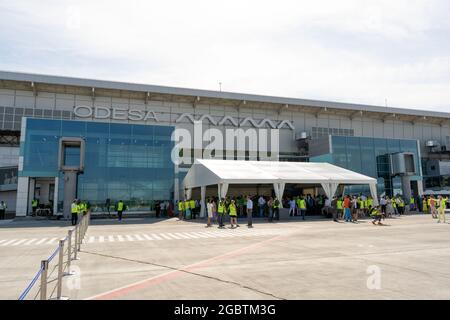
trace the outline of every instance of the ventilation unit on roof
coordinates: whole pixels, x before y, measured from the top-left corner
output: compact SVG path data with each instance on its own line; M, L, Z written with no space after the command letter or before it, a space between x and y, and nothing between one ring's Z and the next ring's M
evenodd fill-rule
M425 145L427 146L425 147L429 147L431 148L440 146L439 145L439 143L435 140L429 140L427 141L426 141Z

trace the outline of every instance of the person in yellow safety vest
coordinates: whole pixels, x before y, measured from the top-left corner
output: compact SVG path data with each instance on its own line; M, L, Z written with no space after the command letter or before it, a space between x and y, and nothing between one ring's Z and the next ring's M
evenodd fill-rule
M428 212L429 214L433 213L431 211L431 197L427 197L427 201L425 202L427 202Z
M122 214L124 210L124 204L122 200L119 200L118 204L117 205L117 211L118 217L118 221L122 221Z
M368 210L370 210L373 206L373 199L372 197L368 197L367 202L368 200Z
M218 216L218 221L219 227L217 228L223 229L225 226L223 220L224 222L224 217L226 212L224 199L223 198L219 201L217 210Z
M429 202L427 198L425 196L422 201L422 209L423 213L427 213L428 211L428 204Z
M32 214L35 215L39 204L38 200L35 198L33 198L31 205L32 203Z
M234 200L231 200L229 207L229 212L231 228L233 229L237 227L237 212L235 202Z
M78 220L78 210L77 199L74 199L71 205L71 222L73 226L77 224Z
M184 216L184 204L182 200L180 200L179 199L178 204L179 220L183 220Z
M404 198L399 197L398 200L398 202L399 214L402 215L405 213L405 203L403 199Z
M196 205L196 201L192 199L189 202L189 206L191 211L192 219L195 219L196 218L197 210Z
M276 196L273 202L273 215L271 221L275 219L275 220L279 220L279 211L281 207L281 203L277 197Z
M397 208L397 200L394 196L391 200L391 205L393 209L395 215L398 215L399 213L398 209Z
M380 210L376 207L374 207L370 209L369 214L374 220L371 222L375 225L377 221L379 226L380 225L381 225L382 214Z
M87 211L87 204L84 200L82 203L81 201L81 213L84 215L86 215Z
M190 204L189 200L185 200L184 203L184 212L185 210L184 215L185 219L191 219L191 211Z
M300 205L301 199L301 197L296 197L295 202L296 202L296 206L298 211L298 213L296 214L301 215Z
M300 213L302 217L303 220L305 220L306 208L306 201L303 195L302 195L300 199L299 205Z
M363 201L361 197L358 197L358 203L359 211L358 209L359 213L358 216L363 217L364 215L365 202Z
M411 196L409 200L410 211L414 211L415 209L415 201L414 197Z
M442 222L445 223L446 223L445 209L446 209L446 200L440 195L438 199L438 223L442 223L441 222L441 217L443 221Z
M336 202L337 214L338 219L341 218L343 219L343 200L342 198L338 198Z

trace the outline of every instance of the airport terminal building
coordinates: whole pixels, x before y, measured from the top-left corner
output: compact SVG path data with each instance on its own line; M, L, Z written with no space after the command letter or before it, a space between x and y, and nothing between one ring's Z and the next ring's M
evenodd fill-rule
M398 194L420 196L424 190L450 189L450 113L425 111L364 105L234 93L116 82L0 71L0 200L7 201L9 211L15 212L17 216L24 216L31 212L31 200L36 197L41 204L50 204L55 212L61 212L64 207L63 198L68 189L64 187L72 176L76 177L76 197L89 201L96 211L102 211L107 201L114 203L120 199L127 203L130 211L148 212L153 210L155 201L175 201L184 196L181 183L195 158L209 157L232 160L262 160L262 150L272 161L327 162L377 179L378 194ZM248 133L251 128L257 131L258 144L254 154L250 147L242 153L234 139ZM221 133L227 140L211 152L211 132ZM345 190L349 193L367 192L366 186L352 186ZM267 152L267 145L272 145L278 140L277 152ZM286 194L295 193L298 186L286 187ZM185 161L173 162L174 156ZM259 133L269 129L269 136ZM177 137L179 132L185 133L183 138Z

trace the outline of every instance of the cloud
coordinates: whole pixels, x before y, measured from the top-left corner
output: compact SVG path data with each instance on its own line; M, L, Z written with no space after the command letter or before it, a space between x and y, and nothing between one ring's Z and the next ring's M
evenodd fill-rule
M331 1L207 1L203 0L191 1L86 1L0 1L0 69L55 74L217 90L220 80L223 90L273 95L384 105L386 97L391 106L450 111L450 44L448 40L450 21L447 17L450 7L447 1L408 1L404 0L388 1L355 0Z

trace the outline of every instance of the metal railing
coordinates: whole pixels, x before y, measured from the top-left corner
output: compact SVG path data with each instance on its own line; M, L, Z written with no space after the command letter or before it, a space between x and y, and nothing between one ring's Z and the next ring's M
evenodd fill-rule
M33 294L32 300L42 300L55 299L59 300L64 299L62 295L63 284L63 277L71 275L70 271L71 261L77 260L78 253L81 249L81 244L86 234L90 221L90 212L87 212L73 229L69 230L68 234L65 238L60 240L57 248L46 260L42 260L40 268L27 287L22 293L18 299L19 300L24 300ZM56 263L50 267L50 265L57 256ZM51 284L56 283L50 292L49 288ZM38 283L40 279L40 283L39 287L34 286Z

